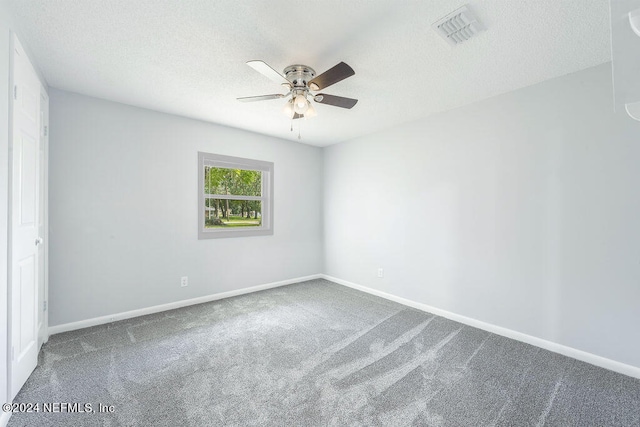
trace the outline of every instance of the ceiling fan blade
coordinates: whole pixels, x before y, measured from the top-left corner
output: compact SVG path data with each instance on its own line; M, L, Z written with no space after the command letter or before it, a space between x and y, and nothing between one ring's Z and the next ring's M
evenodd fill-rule
M356 99L324 94L319 94L314 97L315 101L319 103L324 104L350 109L359 101Z
M302 118L305 116L302 114L294 113L293 120Z
M253 96L247 97L243 97L237 98L238 101L245 102L252 102L257 101L268 100L284 98L287 95L279 94L271 94L269 95Z
M283 76L263 61L259 60L253 60L246 63L255 70L262 74L266 77L279 84L291 85L289 81Z
M311 80L308 84L311 90L320 90L325 88L349 77L355 74L355 71L350 66L343 62L340 63Z

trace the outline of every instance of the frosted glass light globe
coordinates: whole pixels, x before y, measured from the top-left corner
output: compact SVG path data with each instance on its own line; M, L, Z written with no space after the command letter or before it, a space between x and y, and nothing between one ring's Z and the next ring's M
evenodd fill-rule
M304 114L307 110L309 106L309 104L305 96L301 95L297 95L295 98L294 103L294 111L299 114Z
M283 109L283 112L287 117L292 118L293 118L294 114L294 108L293 103L290 99L285 105Z

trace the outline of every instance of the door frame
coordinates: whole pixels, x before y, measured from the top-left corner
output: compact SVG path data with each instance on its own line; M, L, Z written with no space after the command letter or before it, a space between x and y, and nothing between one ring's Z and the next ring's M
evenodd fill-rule
M49 267L48 258L49 217L48 212L48 203L49 169L48 165L49 139L49 96L45 86L41 82L40 96L45 98L45 107L42 119L41 141L43 156L42 163L39 165L42 171L43 179L41 187L39 191L43 193L42 199L43 207L42 212L44 217L43 220L43 236L42 255L44 259L43 275L44 287L43 295L38 308L43 317L42 334L42 340L40 343L40 331L38 331L38 344L39 350L44 343L48 342L49 337L48 326L48 276L48 271Z

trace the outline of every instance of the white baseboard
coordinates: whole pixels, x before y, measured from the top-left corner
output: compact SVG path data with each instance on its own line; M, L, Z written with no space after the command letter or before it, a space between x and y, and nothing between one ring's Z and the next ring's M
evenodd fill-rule
M0 427L6 427L8 424L9 420L11 416L11 412L1 412L0 415ZM4 403L6 402L1 402Z
M54 335L60 333L99 325L155 313L212 301L236 296L273 288L315 279L322 278L321 274L312 275L275 282L260 285L236 290L218 293L190 299L173 302L165 304L108 315L84 320L51 326L48 329L48 336Z
M493 333L542 348L557 353L594 365L632 377L640 379L640 368L612 360L570 347L512 330L444 310L390 294L330 276L322 273L321 277L332 282L355 289L424 311Z

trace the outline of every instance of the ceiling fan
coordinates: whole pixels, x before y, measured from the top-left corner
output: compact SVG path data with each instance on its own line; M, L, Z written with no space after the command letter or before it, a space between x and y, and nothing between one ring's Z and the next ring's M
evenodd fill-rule
M315 94L310 93L324 89L355 74L354 70L346 63L341 62L318 76L310 66L298 64L289 66L285 68L282 75L260 59L246 62L251 67L268 78L286 88L288 92L284 94L274 94L236 98L242 102L248 102L277 99L288 98L283 110L284 114L293 119L298 119L304 117L308 118L318 115L308 98L318 103L333 106L350 109L357 103L357 99L348 98L321 93Z

